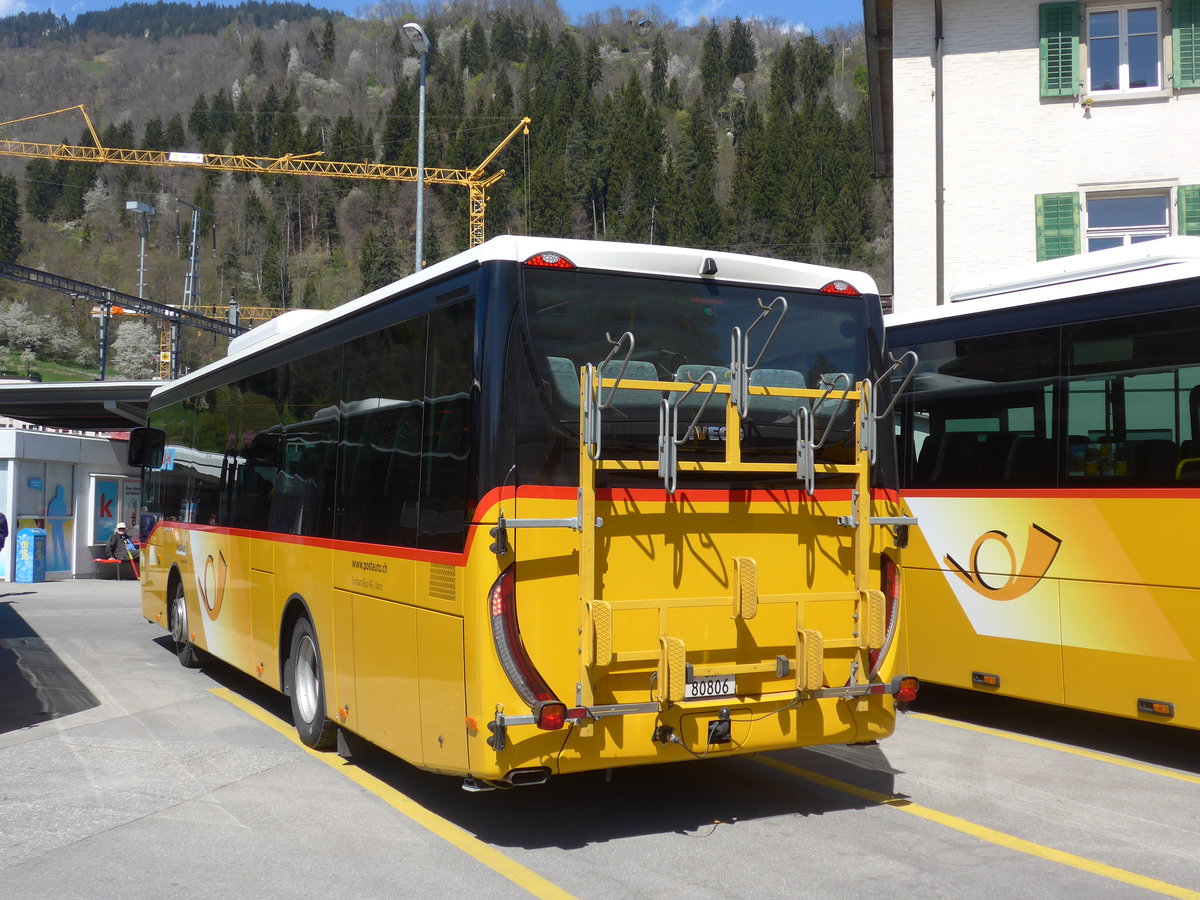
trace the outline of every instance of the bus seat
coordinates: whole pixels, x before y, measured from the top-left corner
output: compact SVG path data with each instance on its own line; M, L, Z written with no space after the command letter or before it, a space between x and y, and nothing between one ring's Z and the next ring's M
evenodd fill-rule
M551 383L560 402L577 410L579 405L580 387L579 368L569 359L556 356L547 356L547 361L551 376Z
M684 364L679 366L675 374L674 380L681 383L702 382L700 387L685 401L679 400L680 409L689 409L694 413L704 401L711 387L711 381L705 377L705 373L711 371L716 375L716 384L729 384L731 375L729 368L722 364ZM721 408L723 398L714 397L709 402L707 414ZM676 393L676 397L683 397L683 393Z
M944 434L928 434L922 444L916 460L913 476L913 484L919 486L926 486L932 482L933 474L940 451L941 444L944 439Z
M854 390L856 386L853 375L849 373L830 372L820 374L816 389L824 391L832 388L829 398L823 401L818 400L814 401L813 409L814 415L835 415L838 411L839 399L844 391ZM842 403L841 413L844 415L851 407L846 403Z
M1140 482L1166 482L1174 479L1178 456L1175 443L1167 439L1147 439L1129 442L1128 459L1131 475Z
M716 375L717 384L729 384L731 374L729 368L721 364L706 365L702 364L685 364L678 367L674 378L675 382L695 382L700 380L706 372L711 371Z
M613 398L612 406L616 408L647 407L657 408L662 398L661 393L651 391L627 389L618 387ZM629 360L621 380L658 381L659 375L655 365L650 361ZM615 378L620 375L623 363L613 359L602 371L602 376ZM604 399L607 400L608 391L604 391Z
M772 369L754 369L750 376L750 385L764 387L777 387L797 389L803 389L807 387L805 376L796 370ZM766 413L777 417L793 415L800 406L808 407L808 398L752 396L749 407L752 413Z
M944 435L939 447L937 459L931 477L931 483L938 486L974 486L977 479L977 466L981 445L975 433L957 432L949 432Z
M1200 480L1200 439L1194 439L1181 440L1179 450L1179 459L1174 477L1178 480Z
M1010 432L994 432L986 435L982 445L978 466L981 482L986 485L999 482L1003 478L1010 451L1017 434Z
M1027 486L1044 486L1052 484L1056 477L1053 443L1050 439L1031 435L1017 435L1013 441L1004 469L1003 480L1005 485L1022 487Z

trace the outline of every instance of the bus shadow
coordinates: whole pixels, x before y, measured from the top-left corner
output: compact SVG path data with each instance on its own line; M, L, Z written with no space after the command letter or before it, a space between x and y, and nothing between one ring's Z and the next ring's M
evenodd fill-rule
M0 596L0 734L30 727L43 722L71 715L98 706L100 702L18 612L15 601L6 598L21 596L21 592L11 592Z
M914 711L1019 734L1100 753L1124 757L1141 762L1200 774L1200 731L1083 711L923 682L918 700L912 707Z
M830 787L824 787L753 757L735 757L613 769L552 777L546 784L478 793L462 791L460 778L422 771L355 736L349 736L351 763L428 810L492 845L527 849L552 848L571 849L626 838L665 833L702 837L741 821L778 817L806 817L871 807L875 804ZM783 751L770 754L771 759L890 795L893 773L880 746ZM230 666L214 661L203 666L204 675L291 725L290 700ZM159 638L160 645L173 652L169 638Z
M547 784L483 793L462 792L458 780L422 772L372 747L366 753L354 755L352 762L439 816L448 819L485 842L501 847L573 849L628 838L667 833L701 838L744 821L783 817L807 817L869 807L873 804L844 793L825 789L745 756L632 767L551 777ZM807 751L793 751L792 761L803 767Z

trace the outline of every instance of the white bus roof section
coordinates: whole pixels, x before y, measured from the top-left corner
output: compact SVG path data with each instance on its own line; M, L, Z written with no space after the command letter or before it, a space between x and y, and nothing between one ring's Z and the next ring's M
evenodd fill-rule
M164 384L158 394L204 376L227 365L308 332L320 329L406 291L468 266L493 261L522 262L540 253L555 252L582 269L694 279L709 278L717 282L772 286L784 289L819 290L834 280L844 280L865 296L879 294L875 281L865 273L763 257L667 246L507 235L498 237L330 310L293 310L230 340L228 355L175 381ZM707 264L711 260L716 272L703 276Z
M984 313L1011 307L1069 299L1149 285L1200 277L1200 237L1177 236L961 278L950 294L950 304L892 314L884 318L888 327Z

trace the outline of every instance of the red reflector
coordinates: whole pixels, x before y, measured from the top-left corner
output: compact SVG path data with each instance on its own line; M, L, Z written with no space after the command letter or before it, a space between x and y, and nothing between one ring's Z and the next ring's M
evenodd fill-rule
M540 267L560 269L576 269L575 265L569 260L556 253L550 252L544 252L535 255L526 260L524 265L531 267Z
M564 725L567 717L567 709L564 703L556 701L544 701L538 705L535 711L536 723L537 727L542 730L553 731L561 729Z
M919 681L916 677L907 676L900 678L895 694L895 699L899 702L911 702L916 700L919 687Z
M854 286L843 280L836 280L827 284L821 289L821 293L856 297L862 295Z

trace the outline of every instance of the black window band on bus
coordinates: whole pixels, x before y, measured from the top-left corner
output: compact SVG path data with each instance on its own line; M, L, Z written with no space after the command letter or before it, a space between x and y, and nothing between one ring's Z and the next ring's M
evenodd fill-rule
M1133 303L1128 291L1120 292L1125 304L1120 316L1102 316L1095 308L1111 311L1110 296L1074 305L1076 321L1006 334L983 329L972 332L973 319L959 321L950 338L951 322L903 326L888 331L894 352L914 348L922 358L922 371L900 407L898 419L903 480L907 487L1001 489L1042 487L1100 489L1189 487L1200 480L1200 309L1187 285L1174 284L1140 289ZM1019 327L1023 317L1013 317L1011 327ZM1036 311L1023 310L1026 323Z
M457 552L464 547L468 504L479 488L474 472L475 304L468 299L403 321L174 403L154 414L153 421L165 423L177 467L148 475L148 510L161 518L281 533Z

